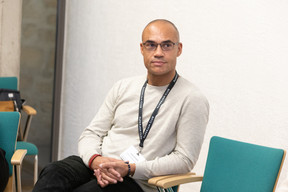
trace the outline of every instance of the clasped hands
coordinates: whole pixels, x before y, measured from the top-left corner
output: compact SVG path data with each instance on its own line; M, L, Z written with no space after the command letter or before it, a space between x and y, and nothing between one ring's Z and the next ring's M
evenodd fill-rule
M94 171L94 175L96 176L98 184L102 187L104 187L110 184L116 184L117 182L121 182L123 181L123 177L127 176L128 172L128 166L126 162L125 164L125 161L108 157L98 156L93 161L91 165L91 167ZM133 174L135 170L135 164L131 164L131 173Z

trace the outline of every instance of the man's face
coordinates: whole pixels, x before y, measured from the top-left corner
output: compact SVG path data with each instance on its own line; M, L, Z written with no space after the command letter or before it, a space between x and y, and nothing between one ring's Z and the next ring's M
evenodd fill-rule
M164 77L168 75L169 77L174 74L176 65L177 57L181 55L182 51L182 44L178 42L179 38L176 30L171 24L163 22L156 22L151 24L146 28L144 30L142 36L142 43L140 44L141 50L144 60L144 64L148 71L148 75L160 76ZM156 44L164 43L162 48L164 48L167 42L171 42L175 44L171 50L162 50L161 46ZM145 42L151 43L152 41L152 46L157 46L155 50L151 50L147 49L144 45Z

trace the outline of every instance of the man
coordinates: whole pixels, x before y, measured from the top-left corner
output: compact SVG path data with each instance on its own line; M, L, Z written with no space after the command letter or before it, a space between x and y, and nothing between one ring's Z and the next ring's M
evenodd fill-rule
M9 167L7 162L5 158L5 156L6 152L1 148L0 149L0 171L1 169L0 174L0 192L4 191L4 190L6 187L9 177Z
M142 34L142 42L140 46L148 76L128 78L116 83L109 93L97 114L90 124L84 131L79 139L78 148L81 159L76 156L69 157L61 161L50 164L43 170L33 191L157 191L155 187L148 185L147 180L151 177L160 175L186 173L192 170L198 158L208 120L209 106L206 99L195 86L176 73L176 58L182 54L182 45L179 41L179 33L174 24L166 20L154 20L145 27Z

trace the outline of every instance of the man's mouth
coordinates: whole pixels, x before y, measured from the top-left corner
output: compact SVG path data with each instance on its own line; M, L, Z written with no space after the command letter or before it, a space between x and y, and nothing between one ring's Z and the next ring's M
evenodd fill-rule
M156 60L151 62L155 65L162 65L166 63L165 61L160 61Z

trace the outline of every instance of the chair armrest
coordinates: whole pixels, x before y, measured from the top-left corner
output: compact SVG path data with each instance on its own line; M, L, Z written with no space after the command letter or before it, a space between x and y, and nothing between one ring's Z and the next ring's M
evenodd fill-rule
M16 167L16 171L17 187L17 191L22 191L21 184L21 170L22 162L27 152L27 150L26 149L22 150L24 149L19 149L15 151L11 159L11 164L15 166Z
M15 151L11 159L11 164L14 165L21 165L24 158L27 152L27 150L25 149L19 149Z
M32 107L28 105L22 105L22 110L29 115L36 115L37 113L37 111Z
M182 184L193 182L201 181L203 180L203 176L195 175L195 173L189 172L191 173L183 174L173 175L161 176L155 177L148 180L148 183L155 186L160 187L164 189Z
M25 125L23 130L22 128L22 126L20 126L19 137L18 141L27 141L28 135L30 129L30 125L32 120L32 117L37 114L37 111L32 107L28 105L22 105L22 111L24 111L27 115L27 119ZM22 129L23 131L22 133Z

